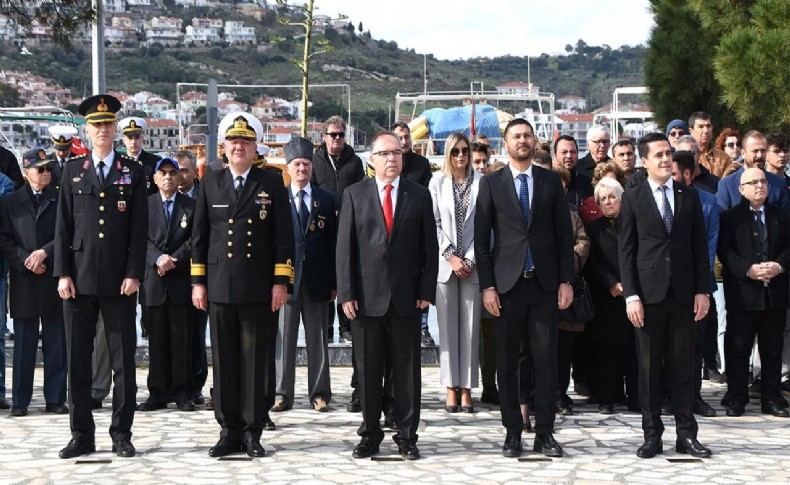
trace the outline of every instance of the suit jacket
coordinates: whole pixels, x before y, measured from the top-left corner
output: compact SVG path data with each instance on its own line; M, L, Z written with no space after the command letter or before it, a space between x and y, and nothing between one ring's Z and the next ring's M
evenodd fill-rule
M746 276L751 265L762 262L761 246L757 230L757 224L747 200L743 199L741 203L729 210L722 213L718 250L718 255L723 267L724 289L727 310L765 310L765 287L763 283L752 279ZM767 247L766 261L776 261L787 271L790 267L790 222L787 213L771 204L764 204ZM771 308L788 308L789 301L788 294L790 278L786 271L778 275L770 281L767 287Z
M433 203L433 212L435 220L439 245L438 258L438 282L446 283L453 273L452 267L449 262L442 256L448 248L455 248L457 239L455 205L453 190L453 178L440 171L431 181L429 187ZM462 250L463 258L475 262L474 250L474 218L476 201L481 175L473 170L473 181L471 189L469 206L464 216ZM476 266L469 277L471 282L478 283Z
M145 279L143 285L145 291L141 293L141 305L156 306L163 305L167 302L178 304L190 304L191 300L190 268L189 261L191 253L191 235L196 201L181 193L176 193L169 227L166 222L161 194L157 193L148 196L148 205L149 221ZM157 261L164 253L176 259L175 268L167 272L163 278L157 274Z
M670 287L678 301L685 304L693 303L695 294L707 294L711 292L706 229L701 203L696 189L673 183L674 201L674 213L671 234L667 234L663 220L650 188L650 184L646 181L636 187L626 189L622 199L622 207L618 222L620 233L618 249L621 275L625 298L638 294L644 304L656 304L664 300Z
M589 152L586 155L577 161L576 167L576 171L580 174L584 175L591 180L593 176L594 170L598 163L604 163L610 160L608 156L601 162L596 163Z
M430 163L428 159L412 151L410 151L403 154L403 166L401 174L402 177L412 181L424 187L428 187L433 175L430 167Z
M298 214L298 205L290 189L288 191L295 246L294 270L295 274L294 290L290 301L296 301L299 296L300 281L305 278L311 300L315 302L330 301L332 291L336 289L335 247L337 228L337 215L334 195L327 191L312 186L311 199L311 204L307 231L303 233Z
M293 265L294 255L294 242L288 195L281 176L254 166L250 170L239 199L235 194L233 177L230 169L207 172L203 177L195 211L192 239L192 262L191 269L192 283L207 285L209 302L230 304L271 302L271 287L275 284L286 284L291 294L294 281Z
M60 181L62 177L62 171L60 167L60 164L54 152L48 155L48 159L52 160L51 167L52 165L51 181L49 185L57 190L61 189L60 188ZM70 151L64 161L64 166L70 161L79 157Z
M136 161L115 151L104 186L100 185L90 153L68 163L64 171L59 196L55 243L54 277L71 276L78 294L104 296L118 296L123 278L144 279L145 270L146 238L140 236L147 233L148 215L146 182L142 169Z
M742 198L739 190L740 180L745 168L741 168L733 173L721 179L718 184L717 198L721 211L727 210L739 204ZM790 213L790 193L783 177L764 171L768 185L768 191L767 202L779 208L787 213Z
M58 198L57 192L49 186L44 188L38 209L36 209L29 186L25 187L0 199L0 248L10 267L10 313L12 318L31 318L58 314L62 313L62 301L57 292L57 281L53 277L54 245ZM31 253L42 248L48 256L44 263L48 269L39 276L25 268L24 263Z
M510 166L506 167L482 178L477 199L474 236L475 254L481 289L494 288L501 294L510 291L522 275L528 245L532 253L538 283L546 291L556 291L561 282L572 283L576 278L573 253L574 237L568 207L560 179L557 174L533 165L533 191L529 221L524 221Z
M340 214L336 255L338 302L357 300L359 306L358 315L374 317L385 315L391 303L400 316L416 316L421 314L421 310L415 306L417 300L435 301L438 261L438 246L430 192L426 189L402 177L399 182L391 237L387 236L382 207L375 179L370 178L349 187L344 194L343 209Z
M315 150L313 158L313 169L311 181L311 185L328 191L335 195L337 201L342 203L345 188L365 178L365 172L362 161L355 153L351 146L345 145L336 162L336 171L332 166L326 145L325 142ZM339 202L338 210L341 204Z

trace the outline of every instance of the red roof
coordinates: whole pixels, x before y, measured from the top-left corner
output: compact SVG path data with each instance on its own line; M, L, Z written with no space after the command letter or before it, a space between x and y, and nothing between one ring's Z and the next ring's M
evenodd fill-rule
M530 88L532 86L529 84L525 83L521 81L512 81L510 82L504 83L496 86L496 88L520 87L526 88Z
M149 118L147 122L149 128L166 128L171 127L178 128L178 123L174 120L169 119L165 119Z
M585 113L583 114L564 114L557 116L565 122L585 122L587 121L592 122L594 119L594 113Z

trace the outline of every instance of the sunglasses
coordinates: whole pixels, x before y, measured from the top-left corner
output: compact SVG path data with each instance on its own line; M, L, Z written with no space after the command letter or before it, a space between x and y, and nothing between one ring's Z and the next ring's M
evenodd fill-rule
M334 139L337 138L345 138L346 133L344 132L328 132L324 134Z
M44 166L35 167L37 171L37 173L41 174L45 172L51 172L52 170L52 166L48 165Z
M469 153L469 149L470 148L466 147L460 149L455 147L450 150L450 155L454 157L458 156L460 154L464 155L468 155Z
M741 147L741 143L739 142L729 142L724 145L728 148L733 149L737 147L739 148Z

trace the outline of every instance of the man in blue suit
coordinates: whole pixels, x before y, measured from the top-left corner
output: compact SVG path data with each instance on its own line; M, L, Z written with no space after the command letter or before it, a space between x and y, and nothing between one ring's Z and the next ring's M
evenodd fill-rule
M329 359L327 339L329 324L329 309L336 296L335 257L336 222L336 207L334 194L311 185L313 146L309 140L295 136L284 147L288 171L291 181L288 192L290 203L295 245L295 255L294 264L295 278L293 294L280 313L275 355L276 369L276 399L272 411L279 412L292 409L294 397L297 335L300 321L304 324L308 361L308 391L311 404L316 411L325 412L329 410L328 404L332 396L329 371Z
M767 144L765 136L759 131L751 130L744 135L742 141L743 167L723 179L719 182L717 194L719 206L722 211L729 209L739 204L742 197L739 191L740 179L745 169L756 167L765 171ZM785 212L790 212L790 192L787 188L784 178L771 173L766 173L766 178L768 182L768 191L767 202L778 207Z

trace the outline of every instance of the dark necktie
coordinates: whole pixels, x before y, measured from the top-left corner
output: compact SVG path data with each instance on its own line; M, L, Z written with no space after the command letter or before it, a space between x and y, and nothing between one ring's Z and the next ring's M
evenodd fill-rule
M163 200L165 219L167 227L169 227L171 219L171 212L170 212L173 201L171 200L165 200L164 202Z
M104 169L106 165L105 165L104 161L100 161L98 164L98 176L99 182L101 187L104 187L105 182L105 178Z
M299 218L303 234L306 233L308 225L309 211L305 202L304 198L306 194L305 190L299 190L297 195L299 204L298 213Z
M34 196L35 206L37 210L40 206L42 194L40 192L36 192L35 191Z
M527 174L519 174L518 177L521 183L519 194L519 201L524 219L527 224L529 224L530 213L529 192L527 181ZM532 257L531 250L528 245L523 269L526 271L531 271L534 267L534 263Z
M385 185L385 194L383 202L383 211L386 229L388 237L392 235L393 221L393 212L391 192L393 188L392 184Z
M760 240L761 248L761 260L765 262L767 254L766 234L766 230L765 225L762 220L762 210L753 211L756 221L758 236Z
M660 189L663 195L662 210L662 217L667 233L667 234L671 234L671 231L673 223L673 213L668 199L667 192L669 188L665 185L661 185Z
M235 190L235 194L236 192L237 199L240 199L242 191L243 191L244 180L243 176L240 175L236 177L237 184Z

